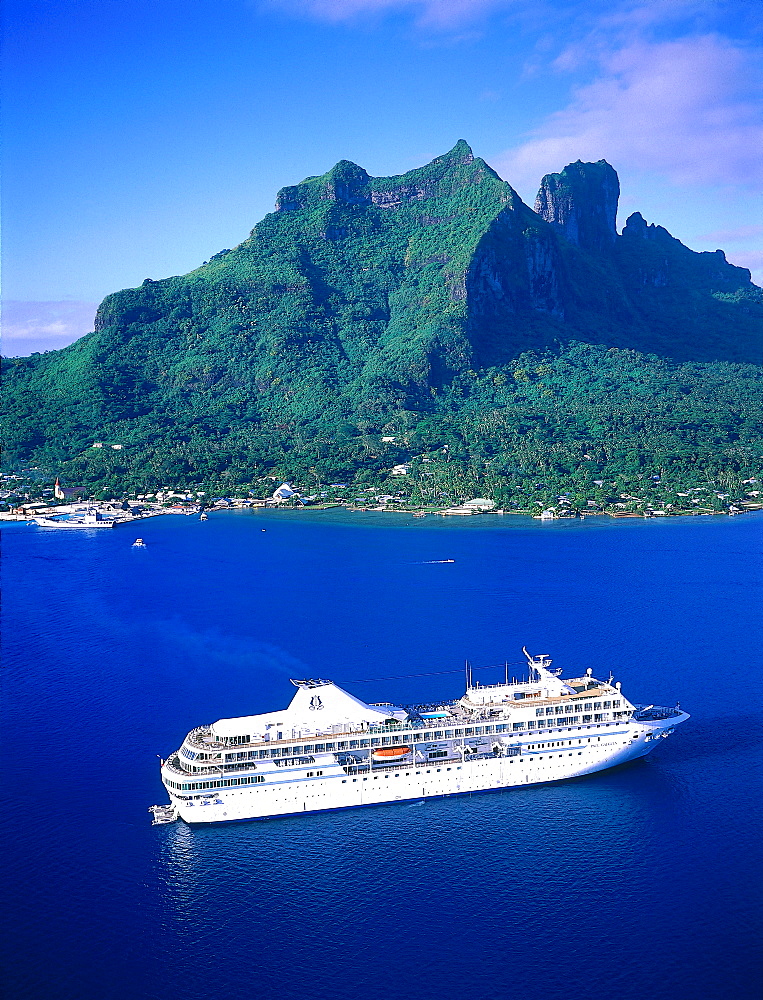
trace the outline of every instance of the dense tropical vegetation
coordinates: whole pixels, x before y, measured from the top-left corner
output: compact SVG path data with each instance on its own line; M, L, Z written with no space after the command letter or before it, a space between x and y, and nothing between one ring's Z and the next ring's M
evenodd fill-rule
M215 483L220 490L252 486L271 474L319 492L334 480L401 492L419 504L485 494L518 509L568 493L580 502L603 503L643 484L732 489L763 472L763 296L745 270L728 264L721 252L697 254L636 213L619 236L613 231L618 179L608 164L575 164L545 179L535 213L462 141L450 153L399 178L371 178L360 167L342 160L330 173L279 192L276 212L266 217L237 248L219 253L189 275L154 281L110 295L100 307L94 332L62 351L5 361L6 465L118 492ZM119 443L122 449L93 448L94 442ZM403 462L407 475L391 477L391 469Z

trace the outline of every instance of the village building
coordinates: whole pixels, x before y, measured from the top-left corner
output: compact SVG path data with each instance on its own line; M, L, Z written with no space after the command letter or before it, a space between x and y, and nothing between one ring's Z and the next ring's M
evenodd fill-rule
M57 499L64 500L70 500L77 499L83 496L86 492L85 487L81 486L71 487L62 487L57 476L54 486L54 495Z
M289 483L284 483L273 492L272 497L273 501L282 502L294 498L296 499L299 495L296 491L293 490Z

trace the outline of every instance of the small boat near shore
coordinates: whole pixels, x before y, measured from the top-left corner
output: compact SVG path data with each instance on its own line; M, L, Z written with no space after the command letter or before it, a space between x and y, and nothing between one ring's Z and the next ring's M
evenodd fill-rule
M33 518L33 524L44 528L73 529L96 528L112 528L115 520L109 519L104 519L99 511L95 508L90 508L82 516L65 517L57 518L45 516Z
M553 510L548 509L543 511L538 515L534 515L534 519L539 519L543 521L552 520L556 519L557 515Z
M134 548L147 548L145 541L141 538L136 538L132 546Z

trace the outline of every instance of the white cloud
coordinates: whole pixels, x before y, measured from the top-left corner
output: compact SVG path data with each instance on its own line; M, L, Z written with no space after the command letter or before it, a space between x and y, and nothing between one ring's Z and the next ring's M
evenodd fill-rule
M596 52L597 77L573 90L569 105L548 117L527 142L502 154L495 165L512 184L522 186L576 159L607 159L616 166L639 171L655 171L680 184L738 185L756 189L763 187L763 123L761 102L756 85L760 54L715 34L657 42L639 39L613 50Z
M35 302L8 300L2 304L2 352L5 357L24 356L36 352L58 349L66 346L92 330L97 304L77 301Z

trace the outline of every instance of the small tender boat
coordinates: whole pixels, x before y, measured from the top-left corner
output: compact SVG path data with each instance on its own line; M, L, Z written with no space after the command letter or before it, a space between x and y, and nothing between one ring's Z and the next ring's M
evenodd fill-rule
M413 516L417 518L421 518L426 517L426 513L424 512L418 512L413 514Z
M393 763L408 755L411 751L409 747L405 746L399 747L387 747L374 750L372 754L373 759L378 762Z
M147 547L146 544L142 538L137 538L133 544L132 547Z
M208 520L208 516L206 512L202 512L199 519L200 521L204 521Z
M547 509L549 510L544 510L538 515L534 515L534 519L547 520L552 520L556 518L556 514L553 510Z

